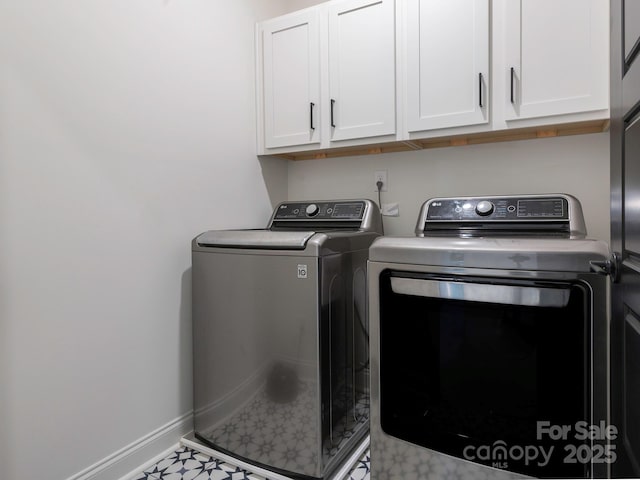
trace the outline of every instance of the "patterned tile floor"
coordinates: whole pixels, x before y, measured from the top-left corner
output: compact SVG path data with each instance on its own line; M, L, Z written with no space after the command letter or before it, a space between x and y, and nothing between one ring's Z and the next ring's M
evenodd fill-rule
M188 447L182 447L135 477L134 480L269 480L269 479L250 472L235 465L199 452ZM369 469L370 462L368 449L344 480L370 480Z

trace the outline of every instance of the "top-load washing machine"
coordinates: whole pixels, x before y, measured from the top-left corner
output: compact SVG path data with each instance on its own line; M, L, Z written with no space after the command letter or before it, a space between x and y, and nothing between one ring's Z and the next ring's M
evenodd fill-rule
M326 478L334 472L367 435L369 426L369 368L368 323L366 313L366 266L369 246L382 230L379 208L369 200L337 200L331 201L284 202L276 207L266 230L207 231L194 239L192 245L194 384L195 436L202 442L222 452L248 462L288 476Z

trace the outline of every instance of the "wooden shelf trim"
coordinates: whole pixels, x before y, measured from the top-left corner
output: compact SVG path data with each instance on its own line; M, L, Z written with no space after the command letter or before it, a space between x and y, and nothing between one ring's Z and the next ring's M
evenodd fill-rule
M586 134L605 132L609 129L609 119L556 125L486 132L473 134L413 140L335 148L329 149L270 155L294 161L320 159L348 156L368 155L411 151L434 148L439 148L501 142Z

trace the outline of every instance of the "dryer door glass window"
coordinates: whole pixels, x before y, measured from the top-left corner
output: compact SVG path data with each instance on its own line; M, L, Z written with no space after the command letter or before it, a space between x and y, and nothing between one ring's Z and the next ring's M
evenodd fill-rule
M381 426L387 434L433 450L487 465L533 476L582 478L589 475L588 462L566 463L568 445L580 446L586 442L577 438L576 423L590 421L590 376L591 334L588 286L577 283L529 282L463 277L440 278L423 274L385 271L380 276L380 366ZM565 439L553 439L544 429L546 425L571 426ZM519 458L519 451L511 447L537 448L538 458ZM542 450L552 453L546 462Z

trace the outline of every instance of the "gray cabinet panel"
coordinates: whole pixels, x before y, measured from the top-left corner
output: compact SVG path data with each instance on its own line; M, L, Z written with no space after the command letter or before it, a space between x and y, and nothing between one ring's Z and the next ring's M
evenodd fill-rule
M631 311L640 312L640 276L638 273L637 269L640 268L640 264L633 259L627 258L624 262L621 276L624 292L624 303L626 311Z
M625 59L629 57L635 45L640 38L640 2L637 0L625 0L624 5L625 12L624 25L624 53Z
M640 368L640 325L638 313L640 309L640 121L636 108L640 101L640 57L635 54L634 48L640 35L640 0L611 0L612 39L611 46L612 71L611 80L611 188L612 248L622 254L624 265L620 282L613 285L610 339L611 369L611 423L619 428L619 435L615 442L617 459L611 466L611 478L640 478Z
M626 73L622 81L622 104L623 112L627 114L631 112L640 100L640 57L636 57L635 59Z
M640 376L640 322L635 314L629 312L625 319L624 365L625 377L627 380L624 398L625 408L625 424L623 430L625 436L624 440L630 451L635 452L640 451L640 403L637 402L640 397L640 384L637 380Z
M625 131L624 136L624 181L625 189L624 196L625 228L625 249L634 253L640 255L640 119L636 119Z

